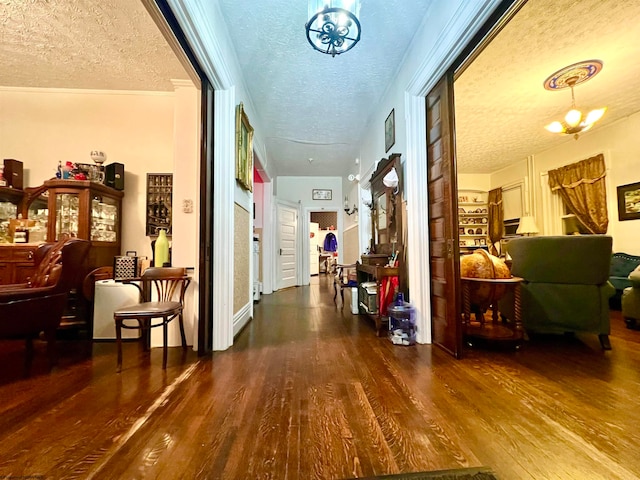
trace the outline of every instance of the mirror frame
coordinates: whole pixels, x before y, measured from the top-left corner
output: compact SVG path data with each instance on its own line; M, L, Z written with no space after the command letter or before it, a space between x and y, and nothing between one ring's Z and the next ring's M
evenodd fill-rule
M381 159L375 171L372 175L370 183L372 196L372 253L391 255L395 249L402 251L402 217L401 213L403 190L403 176L401 160L401 154L397 153L393 153L387 158ZM387 232L387 242L379 242L380 236L380 231L378 227L378 201L384 195L386 195L387 213L385 230L388 230L391 225L395 225L395 235L396 241L392 242L390 237ZM398 185L396 189L386 187L383 182L384 177L395 167L398 178Z

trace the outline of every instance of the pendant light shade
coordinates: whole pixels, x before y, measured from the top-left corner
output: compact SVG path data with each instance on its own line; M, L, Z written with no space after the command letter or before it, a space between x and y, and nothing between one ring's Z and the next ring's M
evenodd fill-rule
M328 54L334 57L353 48L360 39L360 23L358 18L360 7L360 0L309 0L309 19L305 26L307 38L312 47L322 53Z
M571 65L556 72L546 79L544 85L547 90L556 90L566 88L571 88L572 101L571 108L565 115L563 121L555 121L545 126L547 130L553 133L572 135L578 140L579 134L591 129L593 124L603 116L606 110L606 107L595 109L590 111L585 115L581 110L576 107L575 98L574 87L579 84L583 83L592 78L602 69L602 62L598 60L590 60Z

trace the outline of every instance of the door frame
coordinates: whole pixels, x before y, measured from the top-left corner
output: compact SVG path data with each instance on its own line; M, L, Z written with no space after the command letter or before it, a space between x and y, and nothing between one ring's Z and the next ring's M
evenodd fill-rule
M302 248L304 252L309 252L309 240L310 230L309 225L311 221L311 212L335 212L337 217L336 236L338 243L338 263L342 263L343 250L341 247L343 240L343 229L344 231L343 217L341 214L342 210L337 207L317 208L319 207L304 207L303 210L304 222L300 229L300 232L302 240ZM301 275L299 285L310 285L310 264L308 255L304 255L302 262Z
M200 155L198 160L200 173L199 184L199 216L197 297L198 301L197 336L197 349L199 357L213 350L213 305L211 284L213 284L213 262L212 249L214 240L213 227L214 178L213 171L214 132L213 113L215 108L213 84L204 70L175 14L167 0L141 0L145 7L181 62L189 73L200 92Z
M407 185L407 233L411 259L408 265L408 273L411 292L411 301L417 311L417 343L432 343L432 333L430 300L431 296L430 286L429 245L423 240L429 237L429 226L428 217L423 214L428 205L427 176L426 116L425 102L427 93L451 70L459 70L466 59L476 52L491 30L498 27L501 19L508 16L513 8L517 12L527 0L480 0L473 2L462 2L447 26L447 30L434 45L432 51L424 56L425 60L419 67L406 88L404 99L405 107L407 152L405 165Z

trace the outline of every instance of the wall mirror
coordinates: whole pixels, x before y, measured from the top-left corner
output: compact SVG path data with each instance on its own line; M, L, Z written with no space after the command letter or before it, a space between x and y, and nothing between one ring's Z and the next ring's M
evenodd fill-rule
M372 225L373 253L390 255L397 250L402 251L401 239L402 225L401 213L402 197L402 168L400 154L393 154L388 158L382 158L371 178L372 208ZM383 181L386 175L390 173L394 168L398 178L398 185L394 188L387 187Z
M377 227L376 231L378 236L375 243L377 244L388 243L387 228L387 197L386 192L377 198L376 202L377 222Z

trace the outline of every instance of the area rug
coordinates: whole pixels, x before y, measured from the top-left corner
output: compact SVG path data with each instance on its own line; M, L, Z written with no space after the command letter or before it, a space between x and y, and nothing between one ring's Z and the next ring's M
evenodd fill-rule
M360 480L424 480L498 480L494 473L488 467L477 467L473 468L446 470L400 474L386 475L366 478Z

